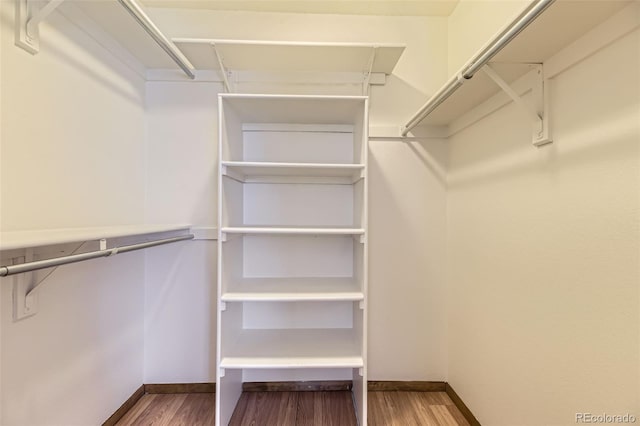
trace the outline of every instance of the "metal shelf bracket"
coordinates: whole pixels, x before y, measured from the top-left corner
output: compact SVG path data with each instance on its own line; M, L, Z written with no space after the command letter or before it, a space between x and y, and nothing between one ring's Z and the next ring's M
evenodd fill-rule
M44 6L39 9L36 8L34 0L16 0L16 15L15 19L16 25L15 33L16 39L16 45L30 53L35 54L39 52L39 24L47 18L64 0L49 0Z
M543 64L534 64L530 65L534 68L535 78L531 90L533 98L533 107L524 101L520 95L506 82L500 77L490 64L486 64L481 70L502 89L514 102L521 110L531 118L532 124L532 144L537 147L549 144L553 142L549 132L549 113L548 102L549 96L547 88L545 84L543 68Z
M211 45L215 56L220 68L220 72L223 79L224 86L227 93L232 93L233 91L228 78L228 73L224 63L224 59L221 54L216 47L216 44L212 42Z
M369 91L372 72L377 52L378 46L373 46L368 63L367 69L364 73L364 79L362 89L362 95L369 95Z
M13 320L16 321L35 315L37 312L37 301L38 303L37 292L31 292L37 285L35 282L35 272L29 272L24 274L19 274L13 277L13 290L12 294L13 314ZM26 249L25 256L18 257L13 259L13 264L18 264L33 261L34 257L33 249Z
M99 250L75 254L87 241L80 243L69 255L39 260L35 260L36 254L33 248L25 248L25 255L12 258L12 265L0 266L0 276L14 275L12 300L13 308L13 317L15 321L37 314L37 299L38 291L42 284L59 266L103 257L110 257L118 254L181 241L194 239L194 234L189 234L155 240L117 247L108 248L106 239L98 240ZM36 273L43 270L41 274Z

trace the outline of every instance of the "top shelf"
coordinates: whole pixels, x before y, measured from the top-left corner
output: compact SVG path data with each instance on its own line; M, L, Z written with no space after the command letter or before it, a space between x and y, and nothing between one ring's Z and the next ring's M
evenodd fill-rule
M72 2L65 2L60 9L67 17L80 24L93 29L96 24L110 37L118 43L120 48L124 48L128 52L147 69L171 69L176 68L176 64L172 60L135 19L116 1L76 1ZM110 49L118 49L112 45L106 45ZM92 35L103 37L97 34Z
M628 0L585 1L570 1L556 0L550 6L492 58L491 63L494 68L507 83L513 82L531 70L530 64L541 64L599 24L603 22L632 2ZM458 118L494 95L500 90L493 81L482 72L477 72L471 79L465 80L460 87L434 110L421 120L420 125L439 126L449 125ZM474 56L462 69L463 73L478 55ZM497 41L497 35L487 45Z
M395 44L367 43L335 43L235 40L176 38L172 40L198 70L219 70L220 66L216 57L216 52L220 55L226 68L233 71L300 72L369 72L391 74L405 48L405 45ZM373 65L369 63L375 50Z
M177 225L139 225L108 227L82 228L69 228L0 232L0 251L27 248L38 247L84 241L92 241L109 238L116 238L151 234L167 232L186 231L190 230L190 225L182 224Z

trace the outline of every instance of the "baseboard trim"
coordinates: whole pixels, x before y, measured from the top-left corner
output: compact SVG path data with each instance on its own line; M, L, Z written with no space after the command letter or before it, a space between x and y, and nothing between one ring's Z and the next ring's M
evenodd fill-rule
M132 408L145 393L144 385L142 385L104 422L102 426L113 426Z
M368 381L368 391L399 391L422 392L445 392L446 382L438 381Z
M367 391L400 391L423 392L445 392L471 426L482 426L449 383L437 381L368 381ZM215 393L215 383L169 383L167 384L145 384L141 386L104 422L102 426L114 426L136 403L144 394L199 393ZM257 392L286 391L290 392L309 391L352 391L352 381L309 381L307 382L249 382L243 383L243 391L250 392Z
M467 421L469 422L470 426L481 426L479 422L475 417L471 411L462 400L459 396L454 390L449 383L446 383L446 389L445 391L450 398Z
M144 384L144 390L146 394L170 394L193 393L215 393L215 383L169 383L165 384Z
M344 381L302 381L298 382L294 381L286 382L247 382L243 383L243 391L248 392L281 392L328 391L351 391L352 387L352 382L348 380Z

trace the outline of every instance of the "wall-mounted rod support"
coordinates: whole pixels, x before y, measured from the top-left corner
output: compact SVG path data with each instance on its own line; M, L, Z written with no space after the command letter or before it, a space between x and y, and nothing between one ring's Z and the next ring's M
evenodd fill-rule
M516 36L523 30L556 0L534 0L528 8L513 21L505 30L500 33L482 50L475 55L462 69L460 73L451 80L425 103L420 109L408 122L402 129L402 136L405 136L439 105L456 91L463 84L459 79L460 75L465 79L470 79L481 68L485 65L511 41Z
M44 6L28 20L27 25L27 34L30 36L36 35L39 24L57 8L64 0L51 0Z
M43 260L24 263L16 265L0 266L0 277L6 276L38 270L56 266L79 262L81 261L110 256L117 254L151 247L166 244L187 240L195 238L193 234L186 235L169 238L130 245L78 254Z
M532 121L540 123L541 128L542 118L533 108L528 106L520 96L510 87L508 83L503 80L493 68L490 64L487 64L482 70L489 78L495 82L497 86L501 88L532 120Z
M179 49L168 39L164 35L144 12L136 0L118 0L118 1L144 29L152 38L171 58L185 73L189 78L194 79L195 77L193 65L187 60Z
M33 0L15 0L15 41L17 46L34 55L39 52L39 25L62 4L64 0L50 0L39 8L40 2L37 3Z

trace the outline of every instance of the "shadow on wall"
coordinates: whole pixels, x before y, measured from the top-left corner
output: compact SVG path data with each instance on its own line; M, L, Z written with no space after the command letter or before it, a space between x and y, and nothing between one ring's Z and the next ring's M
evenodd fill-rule
M381 86L371 86L370 95L370 113L369 118L370 126L390 126L397 127L399 132L401 128L422 105L428 100L429 96L411 84L395 75L387 75L385 85Z
M446 142L442 140L409 140L391 139L371 141L369 160L369 180L370 184L369 213L370 240L369 263L370 275L369 290L370 322L369 345L370 378L374 380L440 380L446 378L446 342L444 334L446 327L446 313L442 296L444 289L444 252L446 215L445 176ZM400 355L402 362L396 362Z
M215 376L216 341L215 334L217 319L216 314L217 295L215 290L217 246L215 241L193 241L182 244L155 248L146 252L145 337L145 379L147 383L172 382L199 382L212 381Z
M76 27L69 21L56 12L48 18L48 23L41 29L42 35L40 43L40 52L27 60L32 59L36 61L37 56L44 54L53 56L71 67L74 73L81 73L92 79L109 91L117 94L125 100L136 105L144 105L143 77L138 74L119 61L108 51ZM118 80L102 75L98 67L93 67L59 46L55 39L60 37L79 48L89 57L103 67L118 75ZM0 21L0 25L12 29L4 35L11 39L11 49L16 49L21 54L31 57L32 55L13 45L14 13L13 2L2 2ZM51 28L47 28L47 24L55 25L56 37L50 37ZM2 59L6 60L7 53L2 52ZM132 83L133 79L137 84Z
M2 314L2 343L3 347L2 372L3 388L12 390L3 396L3 414L10 424L35 424L58 423L64 418L81 422L91 418L104 418L118 406L114 403L127 393L130 381L137 381L142 372L142 345L143 329L142 316L138 314L139 304L142 300L143 289L139 280L142 276L142 253L128 253L113 259L96 259L62 267L49 277L40 292L39 311L36 315L16 322L12 321L10 307ZM95 393L87 398L81 407L64 403L97 384L110 390L105 394ZM11 297L10 277L0 279L0 288L5 309Z
M470 187L481 186L536 173L553 179L559 171L559 161L564 168L609 161L613 158L625 157L634 159L638 154L638 139L640 139L640 128L637 121L638 107L628 107L622 110L611 112L611 118L603 118L603 122L590 122L576 128L552 131L553 144L540 147L532 146L528 124L501 127L498 132L490 130L491 122L479 123L478 134L492 133L495 137L478 139L474 142L475 148L469 142L459 149L468 151L464 154L460 154L461 159L453 165L449 181L449 186L456 189ZM451 141L455 143L455 136Z

